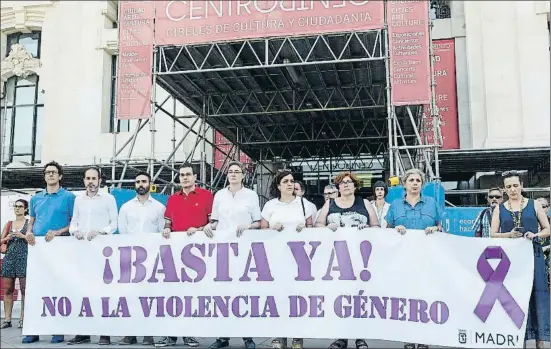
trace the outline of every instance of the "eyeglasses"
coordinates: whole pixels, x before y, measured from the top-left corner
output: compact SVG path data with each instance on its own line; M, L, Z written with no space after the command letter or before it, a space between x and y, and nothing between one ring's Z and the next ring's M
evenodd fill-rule
M325 196L329 196L337 193L335 192L337 191L332 191L334 192L324 192L323 195Z
M341 184L347 185L355 183L353 181L349 180L345 181L342 181Z
M240 171L230 171L229 170L228 175L236 174L234 175L241 174L244 172Z
M503 197L500 195L489 195L488 198L491 199L500 199Z
M23 209L26 207L22 205L14 205L14 208L19 209Z
M59 173L58 171L45 171L45 173L44 171L45 175L55 175Z

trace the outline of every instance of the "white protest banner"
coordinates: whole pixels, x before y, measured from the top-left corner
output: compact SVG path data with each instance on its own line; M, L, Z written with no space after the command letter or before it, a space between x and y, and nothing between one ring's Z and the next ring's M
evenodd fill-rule
M364 229L345 228L333 233L327 229L306 229L302 232L248 231L239 239L208 239L200 231L190 238L184 233L173 233L168 241L157 234L100 236L90 242L62 236L48 243L41 239L29 251L24 334L66 334L231 337L368 338L470 348L523 347L526 317L533 278L533 255L531 243L524 239L478 239L439 233L427 236L422 231L408 231L403 237L391 229ZM214 232L219 236L228 236L227 232Z

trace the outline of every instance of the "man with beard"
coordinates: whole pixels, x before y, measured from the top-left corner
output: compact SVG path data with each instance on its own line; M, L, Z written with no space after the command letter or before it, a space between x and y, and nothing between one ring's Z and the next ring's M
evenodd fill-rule
M136 197L123 204L119 212L118 221L118 230L120 234L153 233L162 233L165 222L164 220L165 206L150 195L151 176L146 172L139 172L135 178L135 185ZM126 336L118 343L122 345L129 345L136 344L137 340L136 336ZM152 336L144 336L142 343L144 345L154 345L154 340Z
M99 190L101 183L101 173L98 167L91 167L85 170L83 179L86 190L86 195L77 196L75 200L73 215L69 229L69 232L79 240L87 239L89 242L98 235L112 235L117 229L117 219L118 215L116 201L112 195ZM79 344L90 342L90 336L77 335L67 343L70 345ZM101 336L98 345L110 345L110 336Z
M487 199L489 207L486 208L480 212L475 221L473 225L472 230L474 230L476 237L490 237L490 227L492 218L492 214L495 207L502 203L502 193L501 189L497 188L491 188L488 192Z

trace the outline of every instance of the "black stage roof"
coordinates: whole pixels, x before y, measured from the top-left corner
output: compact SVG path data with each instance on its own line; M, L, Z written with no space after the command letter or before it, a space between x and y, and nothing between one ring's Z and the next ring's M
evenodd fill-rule
M207 122L254 159L327 157L331 156L369 154L378 155L386 153L388 147L385 51L382 30L356 32L285 38L260 39L210 44L159 47L157 57L158 83L198 115L207 115ZM408 142L415 137L409 120L403 111L401 127Z

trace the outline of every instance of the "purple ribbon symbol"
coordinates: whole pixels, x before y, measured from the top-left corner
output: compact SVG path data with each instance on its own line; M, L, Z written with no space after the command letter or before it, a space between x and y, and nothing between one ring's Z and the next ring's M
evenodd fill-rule
M502 306L519 330L521 328L525 315L521 308L503 284L503 282L509 270L511 262L504 250L498 246L489 246L483 252L479 258L477 265L477 269L482 279L486 282L486 286L476 307L474 313L485 323L496 301L498 299ZM487 261L491 259L498 259L501 260L494 271L491 265Z

